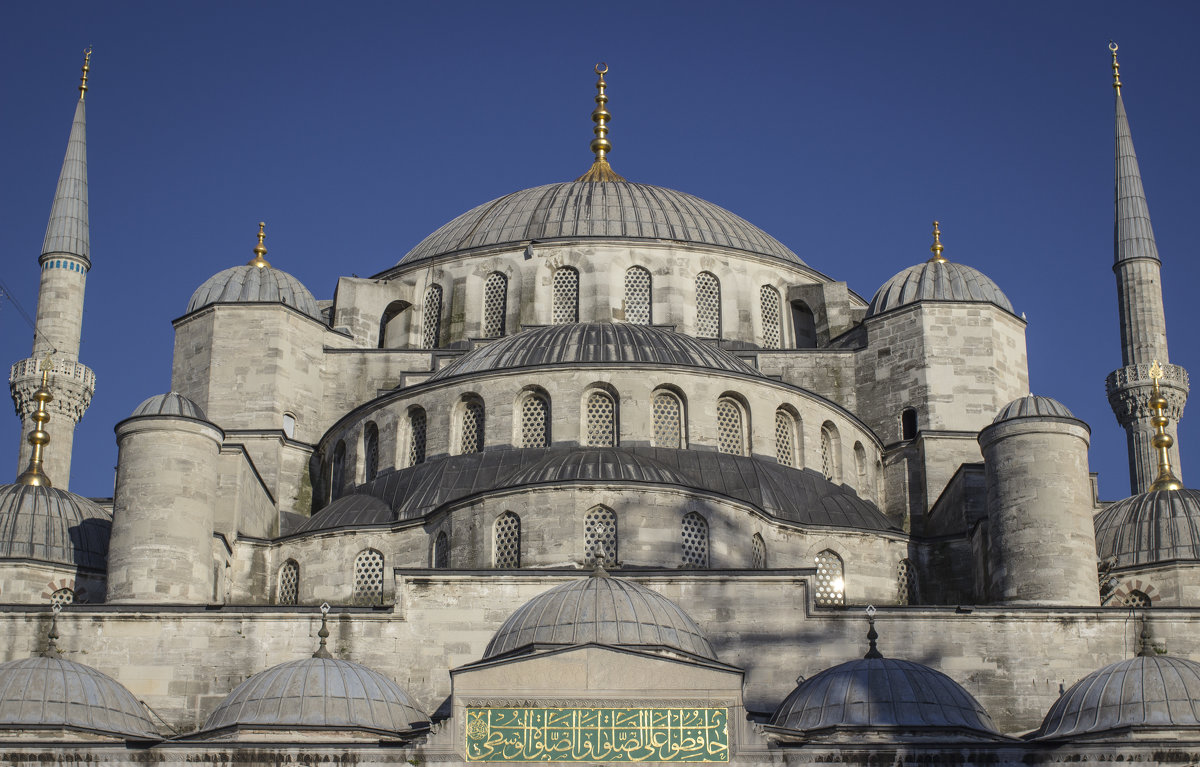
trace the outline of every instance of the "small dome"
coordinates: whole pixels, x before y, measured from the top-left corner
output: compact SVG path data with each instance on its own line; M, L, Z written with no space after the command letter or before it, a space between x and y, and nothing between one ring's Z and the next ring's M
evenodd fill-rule
M114 679L88 666L64 659L39 656L0 664L0 730L63 728L136 740L160 740L161 736L147 716L143 707L127 689Z
M909 661L889 658L865 658L847 662L825 670L799 684L780 706L771 719L770 724L785 729L808 732L841 728L872 729L884 727L908 730L964 730L975 735L995 737L998 733L989 715L972 695L947 675L926 666Z
M715 660L715 653L693 620L676 604L654 591L631 581L602 574L593 574L552 588L529 601L512 614L495 634L484 653L485 659L507 654L525 647L547 645L570 646L588 643L670 649Z
M1114 560L1117 568L1179 560L1200 560L1200 492L1188 489L1152 491L1133 496L1112 504L1095 516L1097 551L1101 560Z
M12 484L0 486L0 558L33 560L101 571L105 570L112 519L109 513L90 500L66 491L51 487Z
M297 279L284 271L270 267L260 267L246 264L223 270L205 281L193 294L188 304L186 314L213 304L224 303L282 303L292 307L317 320L324 322L315 299L305 286Z
M150 416L179 416L203 420L207 420L205 413L197 404L176 392L172 391L167 393L153 396L142 402L133 412L131 417Z
M920 301L946 301L991 303L1009 312L1014 313L1011 303L997 285L983 273L969 266L947 261L926 261L904 270L892 277L876 292L868 308L866 316L870 317Z
M206 719L204 731L237 726L252 728L309 729L321 728L358 729L389 734L409 732L425 728L429 719L398 684L379 673L359 664L338 659L313 657L282 663L252 676L232 691Z
M1168 656L1138 657L1109 665L1084 677L1059 697L1034 735L1041 739L1064 738L1133 727L1162 728L1200 727L1200 663Z
M429 380L442 380L455 376L545 365L623 363L646 364L656 366L684 366L761 377L757 370L733 354L692 337L656 327L623 323L597 322L545 326L524 331L467 352L432 375Z
M994 419L992 423L998 423L1012 419L1030 417L1042 417L1075 418L1072 412L1063 404L1052 398L1034 395L1030 395L1016 399L1003 407Z

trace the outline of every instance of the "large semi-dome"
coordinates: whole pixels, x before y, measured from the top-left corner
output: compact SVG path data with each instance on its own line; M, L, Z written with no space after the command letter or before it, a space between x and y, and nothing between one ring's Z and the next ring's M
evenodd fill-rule
M705 200L674 190L621 180L601 182L580 181L552 184L518 191L478 206L443 225L406 254L399 263L405 265L436 256L495 246L585 238L639 241L652 240L723 247L771 257L794 265L804 265L797 255L774 238L733 213Z
M924 262L903 270L890 279L876 292L869 305L866 316L871 317L921 301L979 302L993 304L1006 311L1014 313L1012 304L995 282L976 269L962 264L943 260Z
M226 269L209 278L194 292L188 304L186 314L213 304L226 303L280 303L290 306L315 319L322 321L321 312L314 297L300 281L284 271L267 266L262 267L248 264Z
M1095 517L1097 551L1101 560L1111 560L1117 568L1158 563L1174 560L1200 560L1200 492L1188 489L1152 491L1136 495L1110 505Z
M101 571L105 569L112 521L111 515L92 501L69 492L52 487L12 484L0 486L0 558L25 559Z
M652 326L607 322L594 322L544 326L524 331L475 349L461 356L432 375L429 380L440 380L455 376L545 365L611 363L690 367L761 377L755 368L729 352L688 336Z

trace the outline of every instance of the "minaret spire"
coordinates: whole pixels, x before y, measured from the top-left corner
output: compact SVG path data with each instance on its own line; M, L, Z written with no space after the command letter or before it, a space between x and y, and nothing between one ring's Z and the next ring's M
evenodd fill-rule
M613 170L607 159L607 155L611 150L611 142L607 139L608 125L611 115L607 109L606 81L604 76L609 71L606 63L602 62L595 65L594 72L599 76L596 85L597 93L595 100L597 105L592 114L592 119L595 123L594 133L595 137L589 144L595 155L594 163L587 173L577 179L577 182L620 182L626 180Z

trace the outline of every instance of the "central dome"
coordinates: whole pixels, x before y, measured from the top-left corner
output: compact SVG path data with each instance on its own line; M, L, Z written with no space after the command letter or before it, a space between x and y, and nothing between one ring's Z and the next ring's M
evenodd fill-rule
M593 238L628 240L655 240L725 247L779 259L794 266L804 263L789 249L762 230L729 211L692 195L656 186L619 181L601 183L578 181L546 185L518 191L478 206L443 225L406 254L397 265L406 265L431 257L487 247L528 242Z

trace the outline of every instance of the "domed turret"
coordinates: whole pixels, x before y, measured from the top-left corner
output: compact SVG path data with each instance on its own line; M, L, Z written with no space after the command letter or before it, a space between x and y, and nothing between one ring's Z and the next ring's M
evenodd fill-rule
M171 390L171 392L153 396L145 400L132 412L131 417L157 415L186 417L201 420L208 420L202 408L191 400Z
M1001 409L992 422L999 423L1019 418L1040 418L1045 417L1056 418L1077 418L1070 410L1060 402L1052 398L1030 394L1012 401Z
M193 293L186 310L188 314L210 305L221 303L280 303L290 306L319 321L323 321L320 310L313 296L299 280L284 271L273 268L264 258L267 251L263 244L265 224L260 223L259 242L254 251L256 256L249 263L224 270L209 278Z

